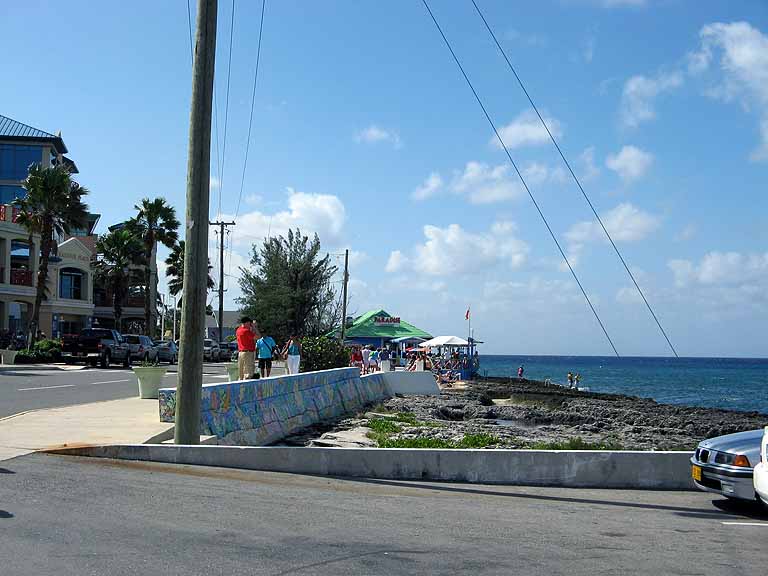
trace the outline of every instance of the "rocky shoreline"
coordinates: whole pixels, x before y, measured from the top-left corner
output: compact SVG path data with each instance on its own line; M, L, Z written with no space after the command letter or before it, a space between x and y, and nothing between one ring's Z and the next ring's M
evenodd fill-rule
M574 390L538 381L490 377L486 380L467 382L454 388L444 388L439 396L407 396L391 398L363 413L319 426L285 439L280 444L311 446L386 446L520 448L563 448L570 447L642 450L691 450L704 438L768 426L768 415L754 412L662 404L651 399Z

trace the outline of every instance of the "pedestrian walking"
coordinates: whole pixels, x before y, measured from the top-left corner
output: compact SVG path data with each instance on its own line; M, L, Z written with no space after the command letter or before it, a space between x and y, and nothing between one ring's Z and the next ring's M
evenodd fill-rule
M253 379L255 371L255 360L256 340L260 335L251 318L244 315L241 319L241 324L236 331L236 337L238 349L238 374L239 380Z
M371 352L367 345L362 350L363 374L367 374L370 369L370 356Z
M390 364L391 355L389 349L385 347L381 351L379 355L380 363L380 368L382 372L389 372L391 369L391 362Z
M291 335L283 350L282 354L286 359L288 374L298 374L299 372L301 353L301 344L299 340L295 335Z
M256 342L256 346L258 350L259 371L260 371L262 377L269 377L271 373L272 363L272 359L276 345L275 341L269 336L261 336Z

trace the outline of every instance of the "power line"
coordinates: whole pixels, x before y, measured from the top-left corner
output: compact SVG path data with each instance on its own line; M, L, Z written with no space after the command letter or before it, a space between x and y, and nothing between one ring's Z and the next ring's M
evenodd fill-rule
M484 114L488 122L491 126L497 138L535 207L537 211L581 291L588 305L617 357L620 356L602 321L587 294L542 211L529 188L523 176L500 135L495 125L457 56L429 6L426 0L422 0L423 3L440 34Z
M262 0L262 7L258 41L257 54L252 92L247 141L239 194L235 216L235 220L239 214L243 191L248 159L251 136L252 125L256 88L259 69L261 47L263 26L266 0Z
M545 121L512 64L475 0L471 0L477 12L513 74L545 129L563 161L609 241L653 318L675 357L679 357L675 349L639 285L622 255L597 212L586 192Z
M260 21L258 42L254 76L251 99L248 129L245 153L239 193L234 219L236 221L240 210L248 161L253 119L256 89L260 62L260 57L265 9L266 0L262 0L262 7ZM231 238L227 256L229 260L228 269L228 273L231 274L232 250L233 241Z
M230 37L228 59L228 66L225 105L225 113L223 137L222 152L222 163L220 173L218 201L218 213L221 214L222 206L222 197L223 181L225 170L225 164L227 137L228 119L228 112L230 88L232 51L233 41L233 34L235 14L235 0L232 0L232 8L230 26Z

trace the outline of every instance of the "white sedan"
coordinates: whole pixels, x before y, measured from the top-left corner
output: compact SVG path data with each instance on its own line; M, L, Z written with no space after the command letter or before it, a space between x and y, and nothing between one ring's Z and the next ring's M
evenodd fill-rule
M753 479L755 492L764 504L768 506L768 426L766 426L764 432L761 445L760 458L760 462L755 465Z

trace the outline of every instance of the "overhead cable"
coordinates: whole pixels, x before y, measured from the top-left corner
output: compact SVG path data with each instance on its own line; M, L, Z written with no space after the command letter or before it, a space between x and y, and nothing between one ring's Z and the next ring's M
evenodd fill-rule
M603 222L590 199L544 119L538 108L535 104L521 79L501 45L480 8L475 0L471 0L477 12L491 36L498 49L502 55L535 112L545 129L561 158L601 227L622 264L662 334L675 357L679 357L674 347L662 326L659 320L614 241Z
M556 246L583 295L587 303L616 356L620 356L612 340L570 262L526 182L522 174L507 148L486 108L465 71L452 46L443 31L426 0L422 0L424 5L437 29L444 41L467 84L475 97L493 131L530 198Z

